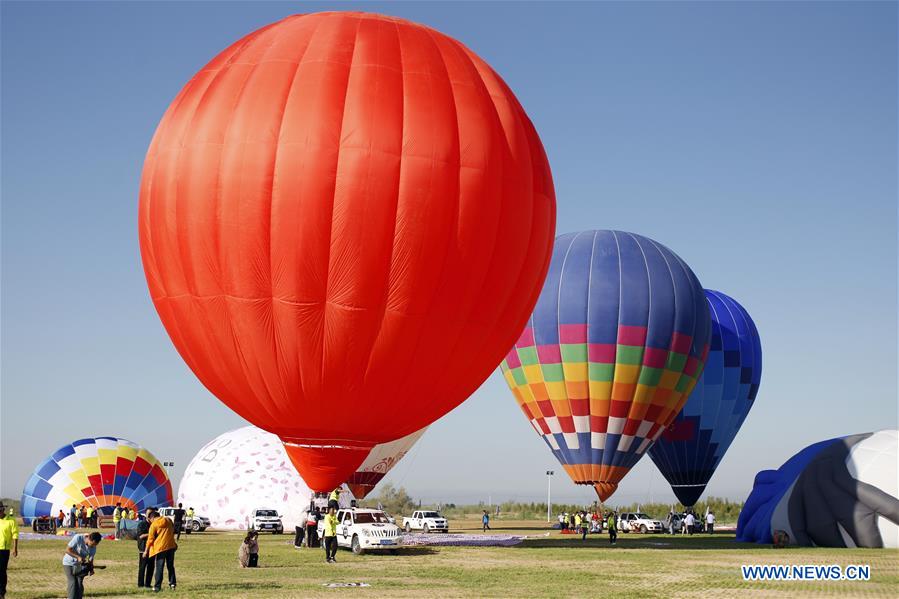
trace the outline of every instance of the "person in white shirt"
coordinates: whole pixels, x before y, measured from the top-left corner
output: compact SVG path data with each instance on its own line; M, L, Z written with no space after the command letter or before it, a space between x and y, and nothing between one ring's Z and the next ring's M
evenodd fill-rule
M714 531L714 527L715 519L713 512L709 511L706 517L707 528L707 532L711 535Z
M687 529L688 535L692 535L694 531L695 521L694 515L690 512L688 512L685 518L685 522Z

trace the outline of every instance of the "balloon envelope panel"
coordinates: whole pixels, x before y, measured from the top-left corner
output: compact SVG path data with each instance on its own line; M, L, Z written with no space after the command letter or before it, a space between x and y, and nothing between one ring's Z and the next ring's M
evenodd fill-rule
M356 498L361 499L365 498L384 477L407 453L421 437L427 429L426 428L395 441L375 446L364 462L347 480L347 484Z
M710 328L709 312L700 284L690 268L669 249L643 236L616 231L589 231L558 236L545 286L525 330L500 367L523 412L576 484L594 484L603 501L679 411L702 370L709 346Z
M537 133L512 91L488 65L459 42L431 29L404 20L363 13L337 12L295 15L251 33L222 52L188 82L166 112L148 150L141 183L139 221L141 255L154 306L180 355L209 390L242 417L289 442L288 453L311 487L324 491L347 479L375 444L395 440L423 428L461 403L484 381L517 337L536 300L551 256L556 203L549 166Z
M163 467L154 455L134 442L115 437L83 438L60 448L39 464L25 485L22 496L22 515L27 524L34 517L56 515L61 510L67 514L73 505L94 507L105 513L111 513L117 503L141 511L149 507L171 505L173 497L171 483Z
M681 411L649 451L650 457L671 485L680 502L687 507L695 504L736 435L754 403L761 379L762 355L760 339L755 325L748 313L736 300L718 291L706 290L712 321L711 346L703 372Z

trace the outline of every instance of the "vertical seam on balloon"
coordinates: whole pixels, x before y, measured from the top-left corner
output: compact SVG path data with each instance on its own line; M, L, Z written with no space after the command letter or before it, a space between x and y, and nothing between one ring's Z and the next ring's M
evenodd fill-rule
M734 325L734 331L737 343L737 350L739 355L737 369L738 373L741 372L743 359L742 350L739 346L739 331L736 327L737 321L733 312L728 305L728 296L712 292L722 305L730 319L730 323ZM729 427L721 430L722 417L726 419L726 423L729 425L735 413L726 413L722 414L721 410L725 395L724 379L722 381L714 425L716 429L720 430L730 436ZM714 335L714 326L717 321L721 330L722 352L726 351L724 345L724 328L721 324L721 317L717 315L719 311L714 309L711 302L709 302L710 314L713 310L717 318L712 318L712 335ZM703 470L718 466L714 462L716 456L712 453L711 442L703 466ZM735 399L732 409L738 409L741 383L738 377ZM718 457L722 457L730 443L718 445Z
M334 182L331 195L328 246L325 282L325 295L322 301L321 336L322 341L319 359L319 386L323 388L324 370L325 366L324 357L327 340L325 335L327 327L327 317L329 301L329 293L331 285L331 256L334 239L334 210L336 202L333 192L336 188L343 137L343 125L346 119L346 103L349 92L350 79L352 75L358 44L359 34L362 24L362 19L357 19L357 25L353 40L353 50L350 56L346 83L344 93L342 116L337 138L338 144L336 155ZM325 409L325 405L318 405L318 409Z
M185 132L189 129L196 115L197 110L211 90L215 81L219 79L226 70L224 65L210 80L207 86L203 91L200 98L194 108L194 113L190 118L188 123L185 127ZM183 343L176 343L176 348L183 356L185 353L189 360L187 365L198 365L203 361L199 361L193 354L188 345ZM170 334L173 334L179 338L183 338L181 322L181 318L177 317L173 309L172 314L172 330ZM230 64L253 41L257 39L255 34L250 34L244 44L230 56L226 64ZM215 196L217 205L216 211L219 212L220 198L220 179L218 179L221 172L221 165L218 171L216 192ZM217 372L215 372L215 380L217 387L226 387L221 380ZM176 206L179 202L179 197L176 192L174 203ZM215 350L217 344L206 344ZM169 295L167 291L167 297L164 301L170 302ZM224 143L223 145L223 155L224 153ZM223 298L226 303L227 299Z
M692 300L687 305L695 307L697 303L695 292L697 288L702 289L692 272L677 255L673 255L675 263L679 266L686 279L687 288ZM687 351L687 362L692 355L692 348L696 342L697 332L700 326L700 314L695 314L693 320L693 328L691 332L691 346ZM692 391L692 386L689 391L685 390L682 394L680 409L672 410L672 415L670 415L668 425L675 420L686 404ZM694 466L698 461L699 444L697 442L692 462ZM676 389L686 375L683 369L674 388ZM709 304L703 292L701 304L704 308ZM684 446L685 463L691 463L686 451L688 447ZM702 372L697 364L696 381ZM671 273L673 269L666 256L666 262ZM672 281L676 289L677 285L672 272ZM711 333L711 328L706 332ZM675 301L677 296L675 292Z
M502 123L489 91L476 65L463 46L453 40L446 44L446 51L455 52L462 66L468 73L473 87L479 87L484 100L484 105L491 108L493 132L494 137L491 144L491 151L495 143L497 131L502 132L502 139L505 140ZM459 165L458 182L458 190L456 197L455 221L452 233L449 237L447 243L452 244L458 240L458 229L462 207L462 196L461 179L463 166L461 154L462 137L459 131L459 123L458 106L454 82L450 79L450 86L457 125L457 161ZM431 30L425 28L437 48L444 68L449 79L449 67L446 60L444 47L439 43ZM446 354L449 362L455 357L461 334L457 333L456 337ZM459 321L460 329L465 327L476 304L475 300L471 301L463 318ZM501 189L505 171L504 163L501 159L499 179ZM484 274L481 283L485 280L490 270L489 263L484 270ZM445 270L450 255L448 251L442 269ZM493 233L493 248L496 243L496 229ZM500 225L500 217L497 221L497 229ZM488 164L490 159L488 155Z
M565 268L568 258L577 239L582 232L577 232L569 243L562 260L559 272L559 284L557 289L555 325L556 331L556 343L560 352L560 361L559 366L562 370L562 388L564 392L564 396L560 401L566 402L573 421L573 416L564 373L564 360L561 355L561 300L563 283L565 279ZM561 443L557 437L557 442L561 447L564 446L564 451L566 456L566 461L575 467L577 464L570 463L575 461L563 430L561 435ZM555 406L552 405L552 398L548 402L553 408L553 416L558 418L556 413ZM541 370L544 380L547 378L541 362ZM535 352L537 356L538 363L540 363L539 352ZM535 350L537 349L535 335Z
M496 78L496 83L506 94L506 100L514 117L514 126L520 132L526 146L527 168L529 175L530 186L525 190L530 192L529 204L530 212L530 219L527 242L524 247L525 259L533 248L535 234L542 228L541 223L538 200L543 194L543 190L537 189L534 180L534 172L537 165L541 163L548 169L548 163L542 154L535 156L532 142L537 133L517 99L499 75L484 63L489 72ZM528 270L526 260L522 258L512 289L519 289ZM530 295L530 304L535 305L542 291L542 285L533 285ZM508 312L509 305L514 301L515 295L514 291L507 294L503 308L499 313L501 317ZM545 266L547 270L553 252L549 252L545 259ZM499 118L493 96L488 94L495 111ZM510 330L518 334L517 328L509 326ZM554 232L550 232L550 239L554 240ZM483 81L483 76L477 70L479 78ZM498 118L498 122L502 128L502 120ZM505 140L505 128L503 128L503 140ZM509 343L514 343L514 337ZM566 387L566 402L568 396Z
M640 376L642 372L646 348L648 342L652 313L652 281L647 257L643 247L636 235L626 232L622 232L623 235L629 235L638 248L643 258L643 264L646 275L647 295L648 299L647 303L645 336L634 384L634 388L625 422L625 427L634 412L635 406L635 397ZM637 460L644 454L636 452L641 443L637 437L636 429L627 452L628 456L618 453L615 465L630 469L629 463L635 456ZM650 404L652 399L650 396Z
M446 44L447 50L457 53L460 61L469 74L474 85L480 84L481 91L486 98L485 105L489 105L493 110L493 124L495 129L503 133L502 139L506 140L501 121L486 85L481 77L476 65L461 44L453 40ZM450 361L457 355L456 351L460 340L461 330L470 319L470 316L476 305L476 301L471 301L466 313L460 320L460 330L456 332L455 341L451 344L446 340L449 348L445 354ZM456 195L455 226L455 234L450 236L448 244L458 240L458 224L460 219L459 214L462 208L461 185L459 191ZM435 42L445 69L449 72L444 53L444 48L436 39L430 29L424 28ZM492 238L495 248L496 240L496 232L501 225L502 218L498 218ZM459 136L458 144L460 173L461 178L461 136ZM500 178L501 182L505 171L504 162L500 161L501 172ZM438 389L443 381L443 377L448 376L448 372L435 382ZM456 107L455 89L450 82L454 105ZM485 280L490 269L489 264L484 271ZM467 391L469 395L475 391L476 389L461 389ZM444 269L449 259L449 253L442 268ZM421 342L420 338L416 344L416 353ZM448 393L452 395L461 395L461 393ZM430 302L436 299L436 293ZM457 128L458 126L458 111L457 114Z
M710 342L714 338L716 322L721 330L721 342L722 358L724 355L724 333L720 317L717 310L709 297L709 292L706 291L705 294L710 313L710 321L711 325L710 336ZM713 401L716 405L715 416L712 421L712 431L720 428L722 415L721 410L724 393L724 381L722 377L722 384L715 394L716 396ZM701 474L709 467L708 463L710 458L712 458L712 440L710 436L709 441L701 460L697 459L697 463L693 465L696 473ZM704 409L700 404L698 420L698 433L701 433ZM705 403L707 394L705 392L700 400ZM701 437L697 437L697 452L700 444ZM685 403L684 408L688 404L692 396L692 392ZM684 480L683 484L690 484L691 480ZM713 296L720 300L713 292Z
M377 328L372 337L372 342L368 350L368 354L362 375L363 387L372 363L373 349L377 346L386 319L390 297L390 284L396 252L397 238L397 218L399 211L400 195L402 188L403 160L405 152L406 84L403 57L402 40L397 22L393 21L397 44L397 49L399 57L399 68L401 83L401 90L400 149L397 173L396 193L392 194L394 201L393 212L394 216L390 259L384 274L383 286L384 291L380 317ZM396 407L392 413L396 416Z
M142 447L143 450L148 456L153 458L154 462L151 461L141 456L139 449L138 455L135 459L135 464L138 458L143 460L147 463L148 467L147 473L143 475L138 483L135 488L137 490L142 488L144 484L151 475L154 464L158 465L158 459L153 456L149 451Z
M585 339L587 374L587 413L588 423L587 430L589 438L589 445L590 464L596 464L598 468L601 464L601 448L593 448L592 421L593 416L592 407L592 399L590 369L591 362L590 357L590 326L592 279L598 232L593 229L592 236L590 259L588 269L587 295L585 321ZM600 460L593 459L595 449L598 449L600 453Z
M265 397L260 398L249 374L252 369L249 361L246 357L240 341L240 336L235 333L235 320L229 298L223 298L233 346L239 364L244 377L244 384L257 401L251 403L252 407L242 406L243 410L255 416L261 413L253 408L257 408L264 412L270 421L277 419L270 409L269 401ZM245 92L254 76L258 71L259 66L263 64L266 54L274 45L277 38L273 38L262 54L259 60L253 64L237 95L236 99L231 109L231 118L237 112L243 100ZM260 376L265 392L271 397L265 377ZM237 219L240 223L240 202L237 201ZM245 147L241 147L241 155L245 152ZM215 348L216 344L210 342L209 346ZM256 369L261 375L261 370L257 364ZM246 146L245 141L240 143L241 146ZM230 129L230 120L226 136ZM219 190L217 190L217 198L219 198Z
M681 333L677 329L679 307L677 282L667 255L659 250L668 269L671 281L674 304L674 315L672 321L672 338L669 342L668 351L670 355L672 351L673 333ZM659 422L661 433L674 422L686 403L688 395L683 400L679 409L671 409L671 414L666 417L667 422L663 420ZM683 463L690 463L686 445L682 443L674 443L673 448L672 464L676 464L678 460L679 449L683 450ZM675 467L672 471L678 484L682 484L682 478ZM685 270L689 290L692 297L692 280ZM677 388L683 375L682 369L672 391L676 393ZM675 261L684 269L679 257L675 256ZM694 330L690 333L695 336L696 319L694 317ZM688 361L691 352L688 348L687 357ZM689 304L695 307L695 300ZM658 249L659 245L650 240Z
M535 233L541 228L537 203L535 200L542 195L542 191L537 189L533 180L533 174L536 163L542 162L548 167L543 156L534 156L534 149L531 142L531 137L536 136L536 132L514 95L505 83L489 66L485 64L486 69L496 78L497 84L507 92L507 100L514 118L513 126L518 128L526 142L527 147L528 169L531 174L530 181L530 223L527 242L525 246L525 257L532 250ZM501 140L508 146L505 129L499 116L493 96L489 93L484 82L483 76L477 66L472 62L480 81L488 95L502 133ZM521 288L522 278L527 270L525 260L522 259L513 289ZM531 291L530 304L535 305L542 291L542 285L534 285ZM504 307L500 314L505 314L514 298L514 293L509 293L506 298ZM544 267L544 277L552 257L551 253L545 258ZM553 416L557 415L550 399L549 404L552 409ZM503 164L503 179L505 179L505 164ZM515 330L514 326L509 328Z
M621 322L621 308L623 300L623 276L622 253L617 231L611 230L610 232L616 244L616 255L618 262L618 296L616 324L614 350L615 352L612 363L613 368L609 402L609 423L607 423L605 446L603 454L603 465L601 469L601 475L607 475L608 481L604 480L599 482L615 482L611 479L615 478L613 469L620 439L621 433L616 435L610 434L609 425L612 417L611 412L612 405L615 400L613 396L616 379L616 366L618 362L618 339ZM604 458L606 453L610 454L608 459ZM619 438L614 439L615 435Z
M79 499L72 497L76 503L82 503L85 501L89 502L88 498L84 494L83 488L76 484L76 480L71 477L72 472L67 472L66 474L70 481L71 486L75 488L77 492L81 494L81 499ZM83 470L84 465L81 458L78 454L77 448L73 445L71 445L73 452L72 456L76 461L77 465ZM101 486L102 484L101 470L98 474L101 479ZM98 460L98 471L99 469L99 458ZM92 437L91 441L95 441ZM90 483L89 478L87 483ZM102 485L101 490L102 492Z
M753 369L755 369L755 348L758 341L758 337L752 335L753 327L749 325L750 318L748 314L742 306L735 300L723 294L719 294L728 299L723 300L728 311L730 313L735 325L737 325L737 319L734 313L738 314L745 326L746 335L750 341L752 351L751 358L753 362ZM734 441L737 434L748 416L751 409L754 404L754 400L749 403L748 392L745 399L746 408L737 413L738 418L734 424L734 433L732 437L719 453L719 464L726 451ZM740 355L740 368L742 374L743 353L741 348ZM750 380L749 385L751 391L752 382ZM733 311L731 308L728 304L733 304ZM737 334L739 338L739 328Z
M568 410L571 415L575 438L578 442L577 460L583 468L585 475L591 475L589 465L591 463L592 451L592 444L587 444L587 448L581 447L580 440L576 427L574 425L574 412L571 398L568 389L567 384L564 384L565 394L565 400L568 405ZM560 354L561 365L563 369L563 383L567 383L564 371L564 365L565 361L561 354L562 339L561 330L561 283L559 289L559 297L557 303L557 315L558 339ZM579 237L588 231L579 231L575 235L563 262L562 269L562 274L564 277L564 268L567 262L568 255ZM589 361L588 363L587 384L589 389ZM585 483L592 483L593 481L586 477ZM589 419L589 392L588 394L588 421ZM589 277L588 279L588 299L589 297ZM583 458L586 452L587 457ZM588 305L584 307L588 310Z
M432 42L449 81L450 95L453 102L453 112L456 123L456 161L458 165L457 184L458 188L454 197L456 204L455 209L451 211L454 219L453 226L447 240L447 244L451 246L458 237L457 232L459 220L459 214L462 204L461 200L462 194L461 178L462 174L462 161L461 136L459 132L459 116L456 99L456 89L449 77L449 69L442 48L431 29L422 26L421 28L428 36ZM437 278L438 283L434 286L434 291L428 301L428 306L424 313L428 314L438 296L443 273L450 259L451 248L447 248L440 269L441 276ZM421 335L422 329L419 329L419 333L415 342L416 354L421 341ZM401 384L397 383L395 388L401 390L409 382L407 377Z
M159 147L154 143L163 131L163 126L170 114L174 114L188 95L188 88L192 86L194 79L191 79L179 93L164 115L151 140L150 149L155 150L152 167L147 174L148 190L146 197L144 211L147 215L147 221L152 220L151 209L154 194L156 174L159 164ZM158 274L159 270L156 254L156 244L154 240L153 227L148 226L146 235L147 249L149 256L148 260L157 274L155 280L162 289L166 299L169 295L164 277ZM139 218L139 233L141 223ZM159 144L163 140L159 137Z
M289 371L284 365L281 352L278 347L278 333L276 313L274 306L274 291L273 284L274 274L272 265L273 219L273 206L275 191L275 179L277 175L277 160L287 107L301 66L317 32L323 20L319 20L306 40L306 44L297 61L294 71L288 84L281 108L274 150L272 155L270 176L271 180L271 186L268 199L268 258L269 292L270 296L268 304L271 320L272 351L277 367L281 395L289 404L284 406L270 394L270 399L279 414L278 421L286 413L290 412L290 400L289 381L285 381L284 377ZM298 370L298 377L301 377L301 371Z
M59 470L69 482L69 484L74 484L70 477L68 472L64 471L61 463L53 456L61 449L56 450L52 456L51 454L51 458L57 466ZM66 509L64 509L68 507L63 503L64 513L68 513ZM73 448L70 443L68 446L74 451L74 446ZM55 507L55 503L51 508ZM50 482L48 479L48 485ZM49 491L48 494L49 497ZM62 446L65 447L67 446Z
M127 475L124 476L124 480L122 484L122 496L126 490L125 485L126 485L134 466L134 462L135 461L131 460ZM131 448L127 444L127 440L118 438L118 444L120 448L123 446ZM118 468L118 459L117 461L117 470ZM121 453L121 448L118 452ZM130 500L130 493L128 497Z
M90 438L93 442L92 446L96 460L97 458L98 471L97 475L100 480L100 490L105 496L105 489L103 489L102 470L99 455L99 449L96 443L97 437ZM77 452L77 447L76 450L76 455L79 465L83 470L84 466L84 462ZM91 499L85 494L83 489L79 488L79 491L82 495L84 501L91 502ZM96 494L94 494L95 501L99 502L99 499L96 499ZM88 483L93 491L93 488L88 479ZM73 478L73 483L75 482Z

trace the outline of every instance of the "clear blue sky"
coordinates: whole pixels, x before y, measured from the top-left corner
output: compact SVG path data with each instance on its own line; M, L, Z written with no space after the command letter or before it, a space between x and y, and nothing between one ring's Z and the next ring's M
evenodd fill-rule
M83 436L112 434L131 439L178 464L176 476L208 438L244 424L200 385L173 349L150 303L139 259L136 223L139 176L150 137L167 105L193 73L234 39L290 13L362 8L421 21L462 41L488 61L509 83L530 115L548 152L556 184L559 233L590 228L616 228L645 234L671 247L693 267L703 284L736 297L752 314L762 335L765 362L758 402L709 487L708 494L744 498L757 470L776 466L804 445L824 438L897 426L897 9L895 3L533 3L523 4L425 3L368 4L234 3L2 3L2 496L18 496L30 470L57 446ZM545 468L558 466L516 406L500 375L494 374L470 400L436 424L391 478L419 497L463 501L545 498ZM623 482L613 501L674 498L646 457ZM553 497L592 499L592 491L576 487L557 468Z

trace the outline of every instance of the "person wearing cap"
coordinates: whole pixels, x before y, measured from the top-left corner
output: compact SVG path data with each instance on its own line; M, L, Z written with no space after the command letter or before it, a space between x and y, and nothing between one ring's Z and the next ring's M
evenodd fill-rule
M7 569L10 557L17 557L18 536L19 534L18 527L15 519L6 515L6 506L0 501L0 599L4 598L6 594L7 582Z

